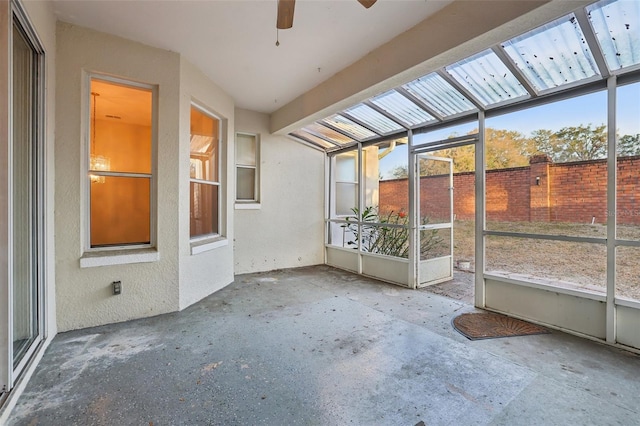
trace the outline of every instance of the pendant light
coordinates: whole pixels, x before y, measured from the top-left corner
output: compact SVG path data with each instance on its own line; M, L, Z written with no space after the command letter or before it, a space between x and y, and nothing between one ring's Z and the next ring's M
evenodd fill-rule
M93 99L92 126L91 143L90 164L89 168L90 172L90 179L92 183L105 183L105 176L92 174L91 172L102 172L110 170L110 161L108 157L96 154L96 115L97 97L100 96L98 92L91 92Z

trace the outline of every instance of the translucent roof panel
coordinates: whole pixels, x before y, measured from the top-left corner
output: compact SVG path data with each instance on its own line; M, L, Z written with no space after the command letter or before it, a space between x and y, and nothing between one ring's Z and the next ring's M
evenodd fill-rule
M553 88L589 78L599 74L597 66L575 16L571 14L502 44L503 48L515 64L532 84L539 91Z
M363 104L359 104L345 111L345 112L362 122L365 123L380 134L387 134L400 131L404 129L402 126L370 107Z
M309 133L324 137L338 144L343 145L355 142L353 139L325 126L321 125L317 123L313 123L301 129Z
M360 125L340 115L335 114L321 121L324 122L351 135L354 139L361 140L377 136L375 133Z
M609 70L615 71L640 64L640 1L615 1L613 2L598 2L586 8L590 21L606 60Z
M435 120L435 118L420 107L395 90L392 90L371 99L371 102L393 116L398 118L408 125L412 127Z
M473 110L476 108L469 100L438 74L434 73L417 79L403 86L407 91L440 114L445 117Z
M295 137L313 142L321 146L326 149L331 149L337 146L329 142L314 135L303 130L298 130L290 133L290 134Z
M508 101L512 101L528 97L528 93L506 66L490 48L446 68L447 72L461 85L470 92L484 107Z

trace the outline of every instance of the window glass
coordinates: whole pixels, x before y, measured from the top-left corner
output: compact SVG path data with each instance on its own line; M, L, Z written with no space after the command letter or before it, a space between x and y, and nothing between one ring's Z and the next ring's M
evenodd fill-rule
M218 222L219 198L219 186L202 183L191 182L190 187L190 201L191 209L190 236L193 237L219 233Z
M236 138L236 160L237 164L242 165L256 166L256 141L254 136L250 135L246 135L238 134Z
M190 237L195 237L219 234L220 182L219 174L220 148L220 119L206 113L199 108L192 106L191 111L190 164Z
M90 247L94 248L101 247L151 244L152 133L153 91L149 88L129 86L123 83L92 78L90 98L90 128L88 165L90 186Z
M90 170L141 173L151 173L152 119L152 90L127 86L101 80L93 79L91 83L91 104L92 126L90 150L91 157Z
M258 169L259 159L259 143L257 135L249 134L241 134L237 133L236 138L236 200L240 202L259 202L258 187L259 189L259 173Z
M7 367L12 364L16 378L20 373L20 364L41 335L40 320L42 313L41 272L44 257L37 243L42 237L42 227L44 188L42 182L44 159L43 142L38 130L44 123L44 114L39 95L44 87L44 77L37 71L42 70L43 56L33 47L32 40L26 35L22 25L16 20L13 24L13 42L11 59L12 77L10 81L11 98L2 101L12 107L11 139L3 142L5 148L10 147L12 151L10 164L5 164L4 175L10 178L11 186L5 189L12 199L11 208L6 210L10 220L4 223L5 230L11 230L8 247L12 249L11 263L5 266L10 273L2 284L10 289L11 298L5 301L5 307L12 306L12 318L5 317L5 324L11 324L13 354ZM3 207L8 207L4 198Z
M255 200L255 180L256 172L255 168L247 168L237 167L237 200Z
M150 244L150 179L144 178L118 177L108 176L104 178L104 182L91 184L91 247L135 244Z
M335 214L339 216L351 215L358 205L357 195L358 197L357 164L357 151L350 151L352 152L342 153L335 156Z
M218 181L218 149L219 121L216 119L207 115L198 109L192 107L191 112L191 140L190 144L191 178L195 179L211 181Z

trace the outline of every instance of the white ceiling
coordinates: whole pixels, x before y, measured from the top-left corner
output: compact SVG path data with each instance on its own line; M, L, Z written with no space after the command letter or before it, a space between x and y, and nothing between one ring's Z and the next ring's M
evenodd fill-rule
M127 0L119 1L97 0L52 0L59 20L117 35L152 46L178 52L198 67L235 100L236 106L265 113L273 112L367 54L374 49L415 25L451 2L442 0L379 0L371 9L365 9L355 0L297 0L293 28L279 31L280 46L276 47L276 0L210 0L188 1Z

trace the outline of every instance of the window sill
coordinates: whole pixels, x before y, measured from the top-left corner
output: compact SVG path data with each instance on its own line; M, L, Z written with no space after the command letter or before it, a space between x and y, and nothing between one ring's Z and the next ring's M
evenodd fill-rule
M251 202L247 203L235 203L235 209L238 210L260 210L261 208L261 203Z
M84 268L128 264L154 262L158 261L160 258L159 252L154 248L145 248L141 249L123 250L85 252L80 259L80 267Z
M197 241L191 241L190 245L191 247L191 255L195 255L201 253L213 250L220 247L227 246L229 241L225 238L220 236L211 238Z

